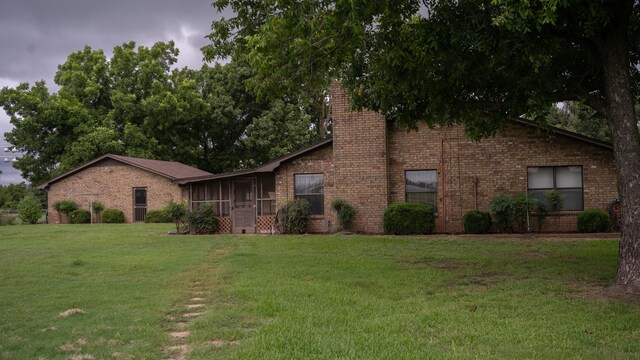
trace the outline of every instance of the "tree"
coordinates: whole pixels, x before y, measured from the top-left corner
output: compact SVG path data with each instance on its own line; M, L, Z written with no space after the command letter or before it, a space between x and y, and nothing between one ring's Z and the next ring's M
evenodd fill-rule
M109 153L163 160L177 161L212 172L222 172L255 165L281 155L295 148L306 145L322 136L318 131L321 108L300 97L283 97L272 102L261 100L246 90L245 81L253 77L253 72L243 61L234 61L225 65L203 66L199 69L172 69L179 53L173 42L157 43L150 47L138 46L131 42L114 47L112 58L107 59L102 50L94 50L87 46L83 50L70 54L65 63L59 66L54 80L61 90L51 95L43 81L31 86L25 84L0 90L0 104L10 116L14 129L6 134L7 141L25 153L14 165L32 184L38 184L104 154ZM257 138L253 136L269 138L269 142ZM323 97L316 95L315 102Z
M352 95L354 105L380 112L400 126L415 127L417 120L432 125L464 124L467 134L474 139L492 135L503 128L508 119L524 115L540 118L553 102L580 101L604 116L611 131L623 213L618 268L616 284L632 291L640 291L640 223L633 218L640 210L640 143L634 106L640 85L640 39L637 35L640 24L640 5L637 0L587 1L454 0L338 1L319 0L285 1L218 0L213 3L220 10L229 6L235 13L235 17L214 21L209 39L213 42L203 50L207 59L229 56L247 58L257 73L249 84L264 96L326 85L329 77L339 78Z

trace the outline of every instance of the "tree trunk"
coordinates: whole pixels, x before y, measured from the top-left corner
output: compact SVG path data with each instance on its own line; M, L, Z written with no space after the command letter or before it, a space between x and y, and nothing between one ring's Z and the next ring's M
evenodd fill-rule
M628 291L640 293L640 137L636 120L635 109L635 101L630 84L629 59L626 20L611 25L597 44L598 51L602 60L605 95L608 106L607 117L612 134L614 149L614 156L618 179L618 187L622 208L621 228L616 285Z

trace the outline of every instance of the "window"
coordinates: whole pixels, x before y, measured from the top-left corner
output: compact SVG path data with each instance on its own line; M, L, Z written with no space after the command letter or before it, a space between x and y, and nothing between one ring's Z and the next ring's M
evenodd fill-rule
M229 196L229 180L224 179L222 180L215 180L210 182L193 184L191 190L191 207L193 211L199 210L204 204L209 204L213 206L214 214L218 216L229 216L230 201Z
M324 174L296 174L294 177L294 185L295 189L294 193L296 199L304 199L308 200L311 206L310 211L311 215L324 215L324 186L323 184Z
M257 198L257 208L258 216L267 215L273 215L276 213L275 188L275 178L274 174L265 174L258 177L257 188L258 195Z
M418 202L427 204L433 207L435 213L437 206L437 186L438 176L436 170L409 170L405 172L405 198L407 202Z
M578 211L583 210L583 195L582 166L558 166L554 167L530 167L527 169L528 173L528 191L529 195L545 204L550 209L550 205L546 195L550 191L557 191L563 198L563 206L560 210L573 211Z

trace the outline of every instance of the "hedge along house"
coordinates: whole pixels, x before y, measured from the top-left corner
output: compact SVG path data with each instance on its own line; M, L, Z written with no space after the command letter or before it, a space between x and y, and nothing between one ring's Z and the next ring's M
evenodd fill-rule
M463 232L463 214L470 210L488 211L488 203L493 197L503 194L527 193L544 201L546 192L556 190L564 199L564 208L549 215L542 231L576 231L576 215L585 208L606 208L617 196L617 185L611 145L560 129L544 129L533 123L522 120L514 120L497 136L476 143L467 139L461 126L429 128L420 124L417 131L408 132L397 128L381 115L370 111L355 112L349 111L349 97L335 83L331 90L333 137L251 170L184 179L177 182L189 186L191 210L210 202L220 217L220 232L242 233L269 232L273 227L277 207L290 200L301 198L309 199L312 214L308 231L322 233L336 231L336 216L329 206L333 199L341 198L352 204L356 212L354 224L356 232L383 233L383 211L393 202L418 201L432 205L436 214L436 232ZM536 229L533 217L530 228Z
M106 208L113 208L123 211L125 216L125 222L143 222L147 210L158 210L162 208L170 201L185 202L189 200L189 187L177 184L181 179L212 174L180 163L145 159L109 154L97 158L83 165L42 184L37 188L48 190L48 201L49 223L60 223L64 221L58 215L54 208L54 204L61 200L73 200L82 208L89 210L92 202L102 202Z

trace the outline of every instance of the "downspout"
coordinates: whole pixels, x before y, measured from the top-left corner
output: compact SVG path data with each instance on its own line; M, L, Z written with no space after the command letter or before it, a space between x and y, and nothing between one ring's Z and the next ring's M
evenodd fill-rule
M444 144L445 142L443 138L441 141L441 162L440 167L441 165L442 189L442 221L441 219L442 227L442 233L446 232L446 174L444 166L445 163L444 158Z

